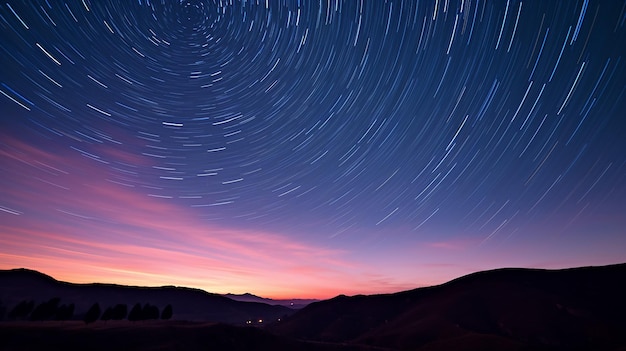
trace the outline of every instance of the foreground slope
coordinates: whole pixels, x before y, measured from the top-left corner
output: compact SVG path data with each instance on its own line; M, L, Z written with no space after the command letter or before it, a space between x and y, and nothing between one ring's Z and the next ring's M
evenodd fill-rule
M16 322L0 323L0 350L6 351L29 350L89 350L93 351L130 350L136 351L173 350L226 350L230 351L257 350L288 351L298 350L303 351L379 351L376 348L305 342L277 336L255 327L239 327L230 325L195 322L167 321L133 323L125 321L99 322L89 325L79 322L48 322L36 323Z
M275 326L274 332L299 339L369 345L398 349L419 350L473 349L516 350L626 350L626 264L599 267L590 267L560 270L516 269L501 269L472 274L435 287L421 288L394 294L350 297L340 296L333 299L312 304Z
M35 271L23 269L13 270L0 270L0 303L8 310L22 301L34 300L36 304L58 297L63 304L75 304L75 316L80 318L95 301L104 308L118 304L127 304L129 312L135 303L156 305L161 310L168 304L173 305L173 319L178 320L219 322L235 324L244 324L249 320L256 320L273 321L294 312L285 306L273 306L261 303L235 301L220 295L208 293L202 290L176 287L136 287L108 284L75 284L58 281L49 276Z

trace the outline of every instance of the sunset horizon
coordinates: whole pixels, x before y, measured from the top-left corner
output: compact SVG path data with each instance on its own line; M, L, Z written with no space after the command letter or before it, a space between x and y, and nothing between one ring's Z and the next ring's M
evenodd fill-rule
M506 267L556 269L626 263L626 4L591 0L543 2L409 1L69 1L65 3L8 0L0 8L0 269L28 268L71 283L106 283L139 286L183 286L218 294L250 294L273 299L327 299L339 295L382 294L441 284L470 273Z

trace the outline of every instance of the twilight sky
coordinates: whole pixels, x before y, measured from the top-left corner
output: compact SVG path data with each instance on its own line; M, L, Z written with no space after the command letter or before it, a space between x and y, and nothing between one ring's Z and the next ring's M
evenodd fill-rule
M447 1L320 0L184 1L9 0L0 6L0 269L28 267L71 282L107 282L137 285L185 285L220 293L253 293L269 297L329 297L339 294L390 292L439 283L478 270L509 266L553 268L626 262L626 1Z

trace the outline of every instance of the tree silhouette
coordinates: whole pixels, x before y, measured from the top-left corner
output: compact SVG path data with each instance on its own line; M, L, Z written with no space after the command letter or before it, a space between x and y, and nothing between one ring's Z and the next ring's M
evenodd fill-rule
M117 320L121 320L127 317L127 305L125 304L117 304L113 309L112 318L110 319Z
M5 312L6 314L6 308L3 304L1 300L0 301L0 321L4 320Z
M99 305L98 303L94 303L84 316L84 322L87 324L94 322L100 317L101 310Z
M72 319L74 312L75 307L73 303L69 305L64 304L57 308L56 314L54 319L58 321L64 321Z
M131 321L137 321L142 319L142 308L140 303L136 303L128 315L128 320Z
M113 313L113 308L111 307L107 307L102 315L100 319L104 321L107 321L112 319Z
M34 308L34 302L33 300L29 301L23 300L10 311L8 317L11 320L26 319Z
M142 320L157 319L159 319L159 315L160 316L158 307L150 304L146 303L143 308L142 311Z
M161 319L164 320L168 320L172 317L173 313L173 310L171 304L168 304L163 310L161 314Z
M40 303L32 312L30 316L30 320L37 321L52 320L56 315L60 298L56 297L51 299L48 301Z

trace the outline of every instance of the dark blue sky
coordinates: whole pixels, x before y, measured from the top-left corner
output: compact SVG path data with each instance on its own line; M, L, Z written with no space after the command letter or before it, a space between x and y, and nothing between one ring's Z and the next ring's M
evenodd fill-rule
M171 262L175 273L158 271L147 252L144 260L125 267L112 266L111 252L129 245L138 250L157 249L216 261L202 265L186 284L213 290L261 291L276 295L306 291L255 281L225 269L223 280L199 284L203 275L214 276L216 262L228 261L235 270L247 270L257 262L280 256L286 259L264 269L277 274L319 275L319 283L309 284L323 295L342 291L335 285L347 276L360 281L352 292L376 292L439 282L474 270L505 266L559 267L620 262L626 260L626 62L626 2L620 1L257 1L9 1L0 5L0 127L2 146L0 266L29 266L77 280L124 279L156 284L183 275L190 264L186 257ZM92 267L82 273L50 267L53 260ZM204 239L223 242L219 253L209 250ZM294 245L308 252L295 256ZM276 252L257 258L271 246ZM99 251L104 241L109 251Z

